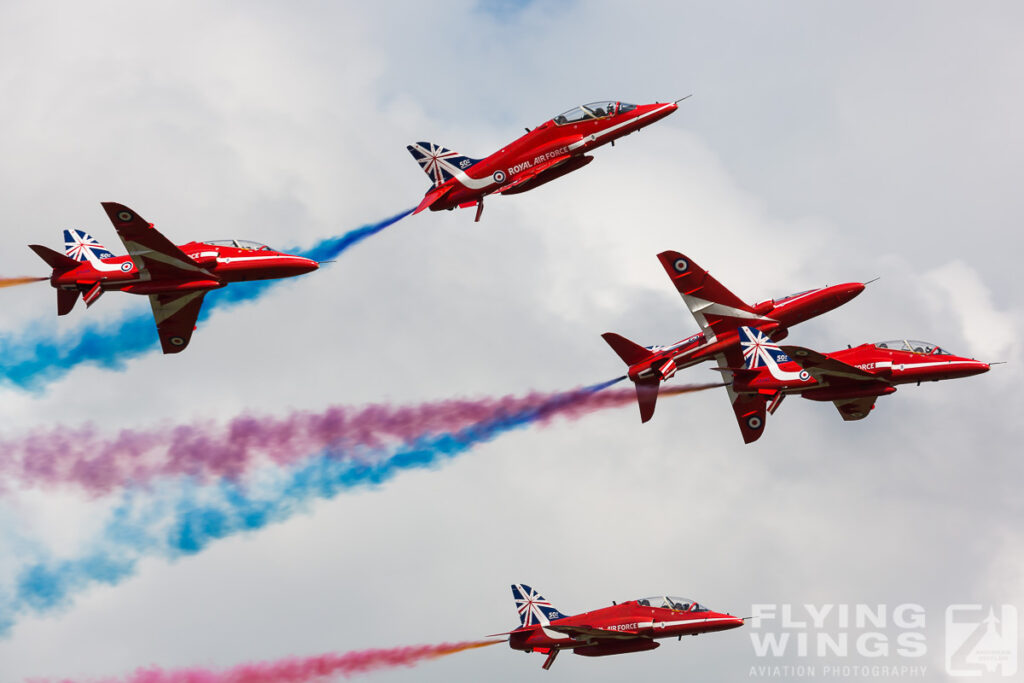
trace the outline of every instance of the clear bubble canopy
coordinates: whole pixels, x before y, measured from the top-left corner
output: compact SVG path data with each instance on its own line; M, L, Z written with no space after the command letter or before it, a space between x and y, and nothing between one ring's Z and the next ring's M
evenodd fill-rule
M690 611L695 612L709 611L707 608L693 600L686 598L674 596L652 596L643 598L637 600L638 604L642 606L647 606L684 612Z

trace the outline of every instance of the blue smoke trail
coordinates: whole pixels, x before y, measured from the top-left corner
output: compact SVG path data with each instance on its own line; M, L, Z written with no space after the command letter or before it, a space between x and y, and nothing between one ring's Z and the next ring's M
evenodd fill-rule
M0 381L25 389L39 389L63 376L79 365L89 363L108 369L122 370L127 360L160 348L154 322L148 306L140 306L140 310L122 319L104 324L88 324L74 333L74 339L57 340L56 321L33 325L29 333L18 336L7 334L0 335ZM354 245L394 224L412 212L408 210L382 221L357 228L340 236L327 238L306 251L291 252L320 262L338 256ZM258 298L282 280L266 280L237 283L209 292L198 320L205 321L214 311Z
M197 486L185 480L169 481L156 492L127 490L97 539L89 545L91 549L78 558L61 560L39 558L18 572L12 594L0 594L0 637L8 632L20 613L46 613L70 605L72 596L96 584L115 584L134 574L138 561L146 556L158 555L170 560L199 553L212 542L239 533L250 532L283 521L304 510L316 499L330 499L352 488L381 485L404 470L432 468L502 434L550 417L566 406L625 379L620 378L558 395L540 405L487 419L455 432L427 435L388 454L370 452L322 453L288 469L267 471L248 486L226 478L214 486Z

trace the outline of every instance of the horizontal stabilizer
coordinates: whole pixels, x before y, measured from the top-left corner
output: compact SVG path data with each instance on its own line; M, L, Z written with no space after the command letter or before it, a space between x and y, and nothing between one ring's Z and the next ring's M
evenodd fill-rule
M615 333L602 333L602 337L619 357L622 361L631 366L651 358L654 354L649 350Z
M758 370L741 367L737 368L733 367L715 367L711 370L724 373L730 373L732 376L733 383L744 384L756 378L762 373Z
M414 215L428 208L441 199L451 189L448 187L443 187L439 188L433 188L427 192L419 204L413 211Z
M31 249L52 268L57 271L66 271L77 267L81 264L74 259L56 251L41 245L34 245L27 245Z

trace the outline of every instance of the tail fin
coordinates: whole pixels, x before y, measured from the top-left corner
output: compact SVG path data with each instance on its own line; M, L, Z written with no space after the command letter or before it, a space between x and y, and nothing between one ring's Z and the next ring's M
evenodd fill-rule
M670 358L660 367L652 368L658 373L658 377L635 382L637 396L642 422L647 422L652 418L655 410L661 380L670 378L676 371L675 363ZM615 333L604 333L602 337L627 365L632 366L650 359L657 354Z
M74 259L41 245L29 245L29 247L53 269L55 275L78 267L80 263ZM73 309L78 297L78 291L74 289L68 290L57 288L57 303L58 315L66 315Z
M651 351L615 333L602 333L602 337L623 362L631 366L644 361L648 359L654 355Z
M63 233L65 244L65 255L79 262L89 260L111 258L115 255L105 248L98 240L82 230L76 229L65 229Z
M521 628L536 625L546 626L553 620L557 620L569 616L560 612L532 588L524 584L513 584L511 588L521 623Z
M57 307L59 316L70 313L78 299L78 290L66 290L58 288L56 291L57 295Z
M479 159L473 159L435 144L427 142L418 142L407 146L408 151L417 161L434 184L434 187L438 187L454 177L460 171L464 171L479 162Z
M783 370L780 366L791 362L792 358L783 350L763 331L745 326L740 326L739 331L740 346L744 359L743 368L752 371L759 371L763 368L767 369L770 375L777 380L806 382L811 375L802 367L798 367L794 370Z
M757 329L741 325L738 330L741 350L743 354L745 369L755 369L761 367L775 367L790 360L787 354L765 333Z
M642 422L647 422L652 418L655 411L656 403L660 386L660 381L656 379L652 380L640 381L635 383L637 396Z

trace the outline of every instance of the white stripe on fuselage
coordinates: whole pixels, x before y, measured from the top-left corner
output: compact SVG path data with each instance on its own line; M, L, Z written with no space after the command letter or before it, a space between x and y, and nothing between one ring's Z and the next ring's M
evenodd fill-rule
M279 254L274 256L239 256L219 258L217 260L218 263L228 263L242 261L247 261L270 260L280 258Z
M719 617L715 618L694 619L675 621L656 622L653 626L656 628L666 628L674 626L715 622L729 621L733 621L735 617Z
M660 112L667 108L674 106L674 103L668 103L663 106L631 119L604 129L596 133L589 135L582 139L568 146L570 150L574 150L590 142L595 141L599 138L611 133L617 130Z
M478 190L497 184L492 175L482 178L474 178L470 176L463 170L456 167L446 160L437 158L435 162L441 165L459 182L468 189ZM585 137L568 145L568 150L573 151L581 147L621 128L632 124L674 105L670 103L661 107L629 120Z
M121 271L122 264L106 263L96 257L90 248L83 251L87 259L94 269L98 271L105 272Z
M971 362L963 361L932 361L934 362L910 363L893 363L891 364L893 368L899 371L903 371L911 369L931 367L958 365L969 365Z

